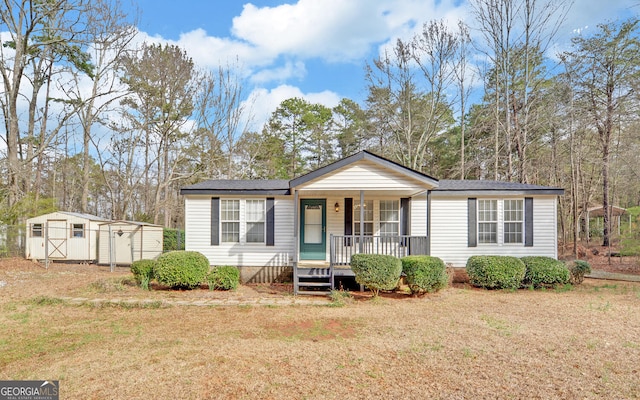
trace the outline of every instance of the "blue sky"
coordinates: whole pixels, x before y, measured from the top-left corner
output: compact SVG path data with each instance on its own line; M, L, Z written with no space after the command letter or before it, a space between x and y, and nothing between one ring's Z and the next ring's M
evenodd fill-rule
M144 40L176 44L184 48L201 68L211 68L237 59L242 67L242 74L246 79L245 89L255 101L253 107L256 121L262 121L286 98L297 96L333 107L344 96L362 103L366 96L365 63L372 60L383 48L399 38L410 38L426 21L444 18L453 24L460 18L472 25L467 0L260 0L249 2L238 0L137 0L140 13L138 26ZM556 49L567 48L571 36L579 32L590 33L598 23L627 17L640 11L640 0L575 0L564 25L559 32Z

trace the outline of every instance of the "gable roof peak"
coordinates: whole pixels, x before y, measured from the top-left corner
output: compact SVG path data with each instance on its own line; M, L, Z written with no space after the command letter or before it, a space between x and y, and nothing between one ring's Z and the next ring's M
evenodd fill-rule
M292 188L308 182L330 173L348 166L362 160L370 161L374 163L390 169L428 184L434 187L438 187L438 180L426 174L412 169L394 161L385 158L367 150L362 150L358 152L327 165L295 178L290 181L290 187Z

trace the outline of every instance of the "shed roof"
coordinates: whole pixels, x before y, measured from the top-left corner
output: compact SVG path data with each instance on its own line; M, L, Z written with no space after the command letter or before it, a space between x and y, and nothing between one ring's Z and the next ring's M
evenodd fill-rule
M56 211L51 213L40 215L32 218L39 218L45 216L46 216L57 213L66 215L78 218L87 219L93 221L111 221L108 219L104 218L94 215L86 213L73 212L67 211Z
M600 217L604 216L604 209L603 205L599 205L597 206L591 207L587 209L588 215L591 217ZM626 209L621 207L613 206L609 206L610 210L610 215L614 216L618 216L626 214Z
M162 225L160 225L144 222L137 221L121 220L114 220L112 221L107 221L99 225L106 225L123 224L141 226L158 227L162 227Z

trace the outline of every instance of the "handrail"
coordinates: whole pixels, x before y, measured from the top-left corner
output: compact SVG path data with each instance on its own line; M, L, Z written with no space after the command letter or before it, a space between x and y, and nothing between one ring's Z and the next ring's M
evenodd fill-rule
M337 265L349 266L352 254L377 254L392 255L400 258L409 255L428 255L428 236L422 236L401 235L391 236L370 236L348 235L336 235L330 234L330 269Z

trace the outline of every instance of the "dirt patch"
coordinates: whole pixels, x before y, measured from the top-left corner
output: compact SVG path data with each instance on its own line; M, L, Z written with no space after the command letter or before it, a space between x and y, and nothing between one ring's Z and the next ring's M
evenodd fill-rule
M579 258L588 261L593 269L607 272L625 274L640 275L640 258L636 256L619 256L619 248L617 243L610 248L591 243L588 246L585 242L581 242L578 247ZM563 260L571 260L575 258L572 253L573 245L567 245L559 248L559 258ZM611 258L608 254L612 254Z
M135 284L129 267L116 267L113 273L108 265L52 263L46 269L44 264L18 258L0 259L0 281L4 282L1 288L3 296L14 299L27 298L38 292L41 296L58 296L62 295L74 297L107 297L111 299L194 300L219 299L242 300L266 298L279 298L293 295L293 288L291 284L257 284L241 285L234 291L209 291L206 286L193 290L171 290L152 282L150 291L143 290Z

